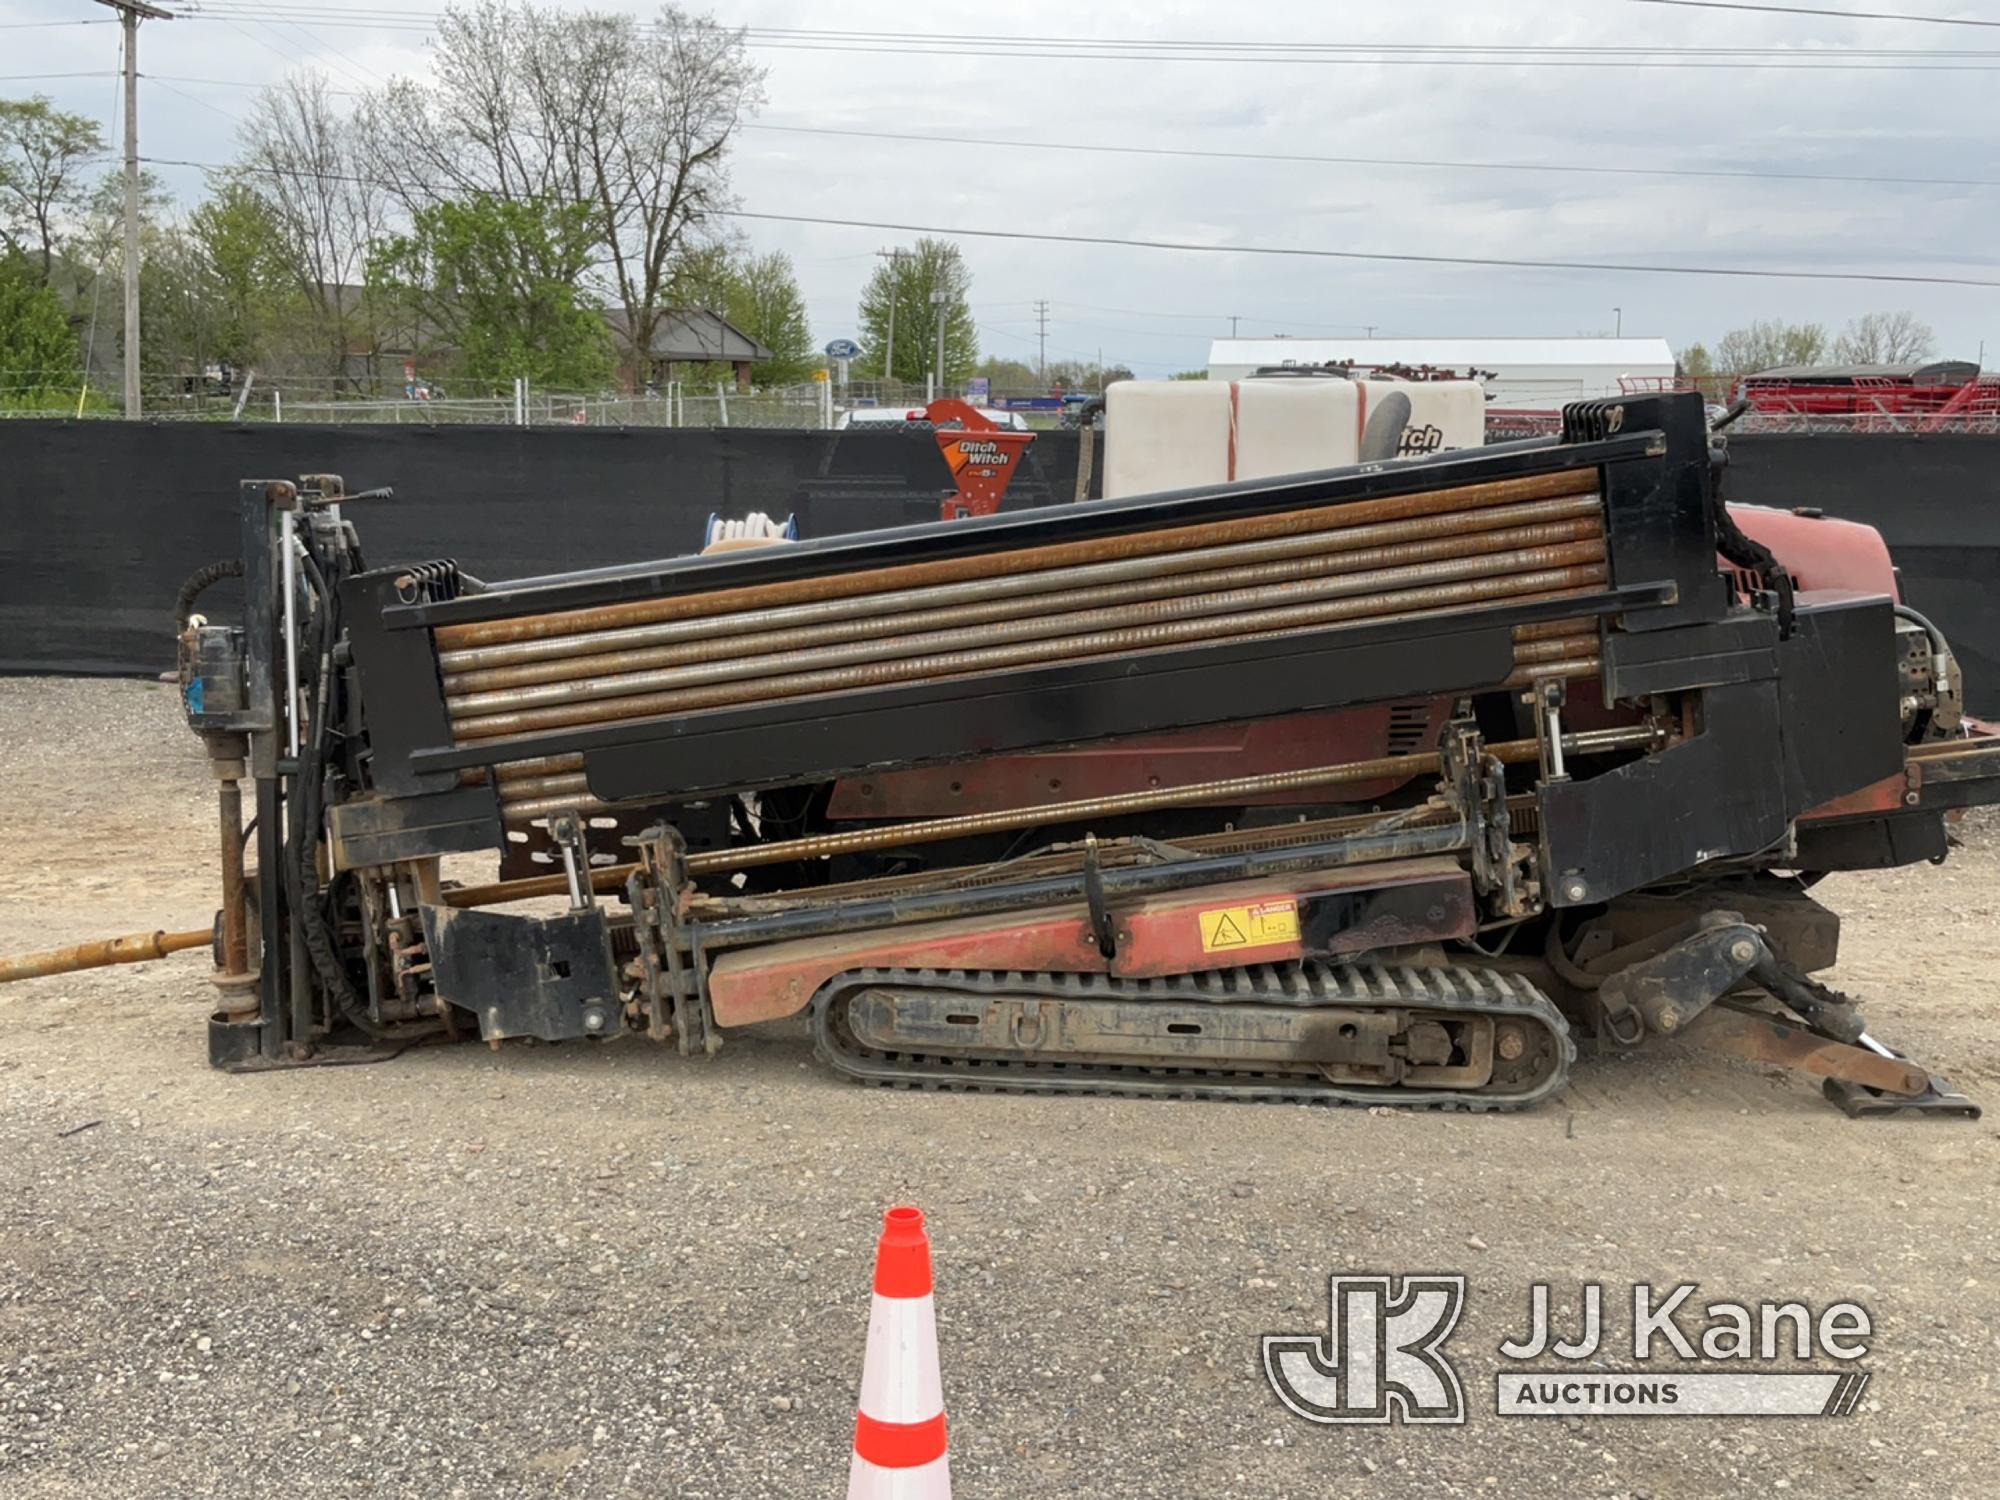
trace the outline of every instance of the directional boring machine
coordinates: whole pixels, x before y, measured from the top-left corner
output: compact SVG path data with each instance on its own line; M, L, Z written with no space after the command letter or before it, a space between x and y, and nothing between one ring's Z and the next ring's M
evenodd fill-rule
M237 1069L369 1057L451 1038L592 1045L639 1037L712 1054L734 1028L802 1015L831 1070L882 1085L1497 1108L1527 1107L1561 1090L1581 1039L1616 1048L1679 1035L1813 1073L1849 1112L1973 1106L1869 1033L1852 1003L1810 976L1834 963L1839 920L1809 893L1822 874L1943 858L1949 809L2000 799L2000 737L1963 717L1949 645L1898 598L1893 565L1875 532L1829 518L1723 506L1699 400L1657 395L1571 406L1559 436L1454 453L490 584L443 560L370 567L354 523L372 501L330 476L242 485L242 619L207 621L184 596L182 688L222 789L221 1006L209 1026L212 1061Z

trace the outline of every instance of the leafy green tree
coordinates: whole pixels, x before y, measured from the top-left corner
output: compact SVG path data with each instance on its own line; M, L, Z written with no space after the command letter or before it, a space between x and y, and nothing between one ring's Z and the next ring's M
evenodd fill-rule
M55 109L47 97L39 95L27 100L0 100L0 237L8 248L34 257L40 284L50 283L65 218L82 209L87 190L83 173L91 159L104 149L98 125L89 118Z
M254 365L267 349L277 328L297 317L296 291L286 275L285 230L268 201L245 182L226 182L190 214L185 237L188 251L195 259L197 284L213 306L213 343L217 356L244 367Z
M1096 362L1087 360L1064 360L1050 363L1049 380L1069 392L1098 391L1112 383L1135 378L1133 371L1120 363L1100 367Z
M989 357L977 363L972 372L974 376L987 378L995 392L1014 392L1018 393L1039 392L1046 384L1032 368L1023 361L998 357Z
M1191 369L1173 373L1169 378L1174 381L1206 381L1209 377L1208 371L1204 368L1201 369Z
M762 256L752 255L732 263L727 279L725 314L729 322L772 350L772 359L755 370L759 381L769 385L788 385L807 380L823 361L813 341L809 319L791 260L784 252L771 252Z
M887 375L906 384L922 385L936 362L939 321L942 312L945 344L945 385L960 385L974 372L979 357L976 328L968 302L971 278L959 249L948 241L925 237L909 249L878 264L863 291L858 312L864 350L855 372L858 377L883 374L888 347L890 307L894 307L894 367Z
M78 345L58 293L42 282L33 256L15 250L0 260L0 403L13 408L47 409L69 404L82 382Z
M1712 357L1704 345L1698 342L1685 347L1677 357L1677 373L1684 378L1698 380L1713 377L1716 373Z
M526 374L535 384L574 389L602 384L612 372L612 352L608 331L599 310L581 295L574 279L551 275L548 268L587 262L593 232L588 211L582 205L505 199L479 193L464 200L439 203L416 210L410 234L389 236L376 243L369 267L370 283L407 316L416 348L449 353L468 377L491 382Z

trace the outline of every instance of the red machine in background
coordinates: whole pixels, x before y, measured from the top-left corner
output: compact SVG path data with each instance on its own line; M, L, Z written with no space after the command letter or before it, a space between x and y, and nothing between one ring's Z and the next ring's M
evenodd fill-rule
M1985 377L1973 361L1935 361L1920 364L1803 366L1780 367L1747 376L1738 384L1737 399L1749 403L1743 430L1806 430L1834 428L1851 431L1894 433L1979 430L2000 431L2000 379Z

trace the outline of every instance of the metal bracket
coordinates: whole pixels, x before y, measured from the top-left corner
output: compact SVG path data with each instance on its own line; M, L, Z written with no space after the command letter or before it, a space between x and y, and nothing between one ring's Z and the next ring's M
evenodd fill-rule
M1083 884L1092 931L1100 954L1107 959L1115 959L1117 955L1116 928L1107 906L1098 843L1095 834L1091 832L1084 840Z
M574 913L589 910L596 905L582 820L574 809L553 814L548 820L550 834L558 849L567 884L570 909Z
M640 867L627 881L627 895L634 912L641 968L640 983L647 1010L649 1038L661 1041L672 1035L680 1055L713 1054L722 1047L693 950L693 940L682 919L682 898L691 888L686 861L686 843L676 829L661 823L625 843L640 853Z

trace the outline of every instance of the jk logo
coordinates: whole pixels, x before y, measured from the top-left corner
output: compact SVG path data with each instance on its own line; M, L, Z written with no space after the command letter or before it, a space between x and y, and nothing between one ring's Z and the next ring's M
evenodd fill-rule
M1399 1293L1390 1275L1331 1276L1329 1326L1326 1336L1265 1334L1262 1343L1265 1372L1280 1401L1297 1415L1315 1423L1464 1423L1464 1398L1456 1369L1439 1350L1461 1317L1467 1278L1453 1275L1414 1275L1402 1277Z

